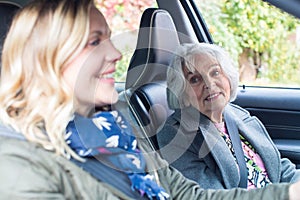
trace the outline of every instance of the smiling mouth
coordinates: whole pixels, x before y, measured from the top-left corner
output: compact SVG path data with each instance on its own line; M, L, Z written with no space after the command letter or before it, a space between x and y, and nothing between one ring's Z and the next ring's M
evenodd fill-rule
M99 76L99 78L106 79L114 78L114 74L113 73L109 73L107 74L103 74Z
M204 100L210 101L214 100L216 98L221 94L219 93L215 93L210 95Z

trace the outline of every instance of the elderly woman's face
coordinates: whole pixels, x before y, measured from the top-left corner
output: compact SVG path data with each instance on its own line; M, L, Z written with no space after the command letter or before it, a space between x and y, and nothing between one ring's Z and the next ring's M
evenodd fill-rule
M190 103L202 113L208 117L213 121L218 122L222 120L222 113L226 105L229 101L230 97L230 84L229 80L225 74L215 58L210 55L200 54L202 55L196 55L195 60L194 72L189 71L186 67L183 68L184 74L187 81L187 86L186 93L188 97Z

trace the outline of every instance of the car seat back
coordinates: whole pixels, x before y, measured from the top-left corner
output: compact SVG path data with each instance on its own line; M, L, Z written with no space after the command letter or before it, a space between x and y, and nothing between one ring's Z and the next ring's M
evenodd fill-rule
M0 67L1 65L1 58L3 43L10 26L11 22L12 19L14 15L14 14L22 7L17 4L11 2L5 1L0 1Z
M126 81L126 96L132 112L145 133L146 137L149 137L154 149L158 149L155 134L164 123L166 119L173 111L168 106L166 95L166 80L167 70L171 61L176 48L180 44L177 32L171 16L167 11L155 8L151 8L145 10L142 16L139 29L137 45L128 69Z

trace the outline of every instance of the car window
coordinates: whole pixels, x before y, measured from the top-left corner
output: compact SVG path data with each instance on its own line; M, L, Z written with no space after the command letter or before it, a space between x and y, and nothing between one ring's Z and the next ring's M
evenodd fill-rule
M291 87L300 88L300 58L300 23L298 19L290 15L267 3L260 0L236 0L232 1L224 0L195 0L196 3L205 21L215 43L221 45L229 51L239 69L241 85L261 86L282 87Z
M136 46L138 30L141 16L144 10L149 7L157 7L155 0L141 0L137 1L117 0L106 1L104 0L95 0L96 4L98 8L106 17L108 23L112 32L112 40L115 45L121 52L123 56L121 60L117 63L117 70L115 76L116 82L125 82L127 69L129 64L130 59L134 51Z

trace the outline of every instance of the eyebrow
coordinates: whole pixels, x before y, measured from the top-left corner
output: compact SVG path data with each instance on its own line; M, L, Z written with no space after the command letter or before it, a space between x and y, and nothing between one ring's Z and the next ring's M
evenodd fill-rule
M217 63L210 65L211 69L213 67L217 67L221 68L220 64L218 63Z
M202 75L198 72L199 71L194 68L193 67L194 71L195 72L193 72L186 67L185 66L184 75L186 78L190 75L193 75L195 74ZM211 65L210 64L209 69L214 68L220 68L222 71L222 68L219 63L215 63Z
M189 67L184 67L185 70L183 70L189 73L194 73L199 71L194 67L193 66L194 72L192 72L192 71L187 68ZM221 65L219 63L216 63L209 65L209 69L210 68L218 67L221 68Z
M101 36L106 35L111 36L111 30L109 29L108 28L105 32L101 30L96 30L91 32L91 35L95 35L94 34Z
M198 74L200 73L196 70L193 72L187 69L184 73L184 76L187 78L192 75Z

